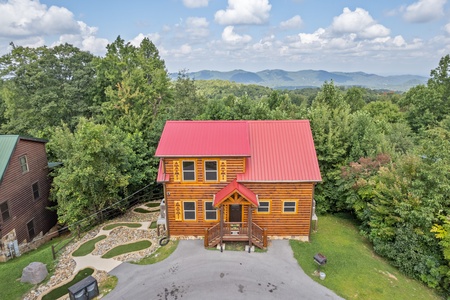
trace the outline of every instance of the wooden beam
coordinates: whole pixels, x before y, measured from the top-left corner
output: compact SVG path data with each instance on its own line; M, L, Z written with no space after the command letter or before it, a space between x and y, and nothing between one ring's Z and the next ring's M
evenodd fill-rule
M223 207L225 206L221 205L220 208L220 247L221 253L223 250L222 246L223 240L223 232L224 218Z
M248 205L248 227L249 245L249 253L251 252L252 242L252 206L250 205Z

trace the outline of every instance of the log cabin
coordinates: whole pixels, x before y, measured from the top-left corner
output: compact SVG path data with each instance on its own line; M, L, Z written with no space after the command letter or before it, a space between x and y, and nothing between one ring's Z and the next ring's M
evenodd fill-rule
M162 183L164 188L165 216L166 229L171 237L185 238L190 237L204 238L205 247L212 247L228 241L242 241L261 248L266 248L268 239L285 238L309 241L313 212L314 185L322 181L310 126L309 120L283 120L281 121L166 121L155 155L160 159L157 182Z
M15 242L17 251L18 245L30 242L36 237L47 233L56 223L57 219L55 213L46 208L51 205L48 198L50 187L49 170L45 146L46 140L23 137L16 135L0 135L0 260L6 260L10 253L9 247Z

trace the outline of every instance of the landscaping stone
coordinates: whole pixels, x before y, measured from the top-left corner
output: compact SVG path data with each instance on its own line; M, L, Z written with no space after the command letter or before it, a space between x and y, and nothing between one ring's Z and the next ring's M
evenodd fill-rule
M21 282L26 282L28 283L37 284L41 282L45 279L48 274L47 268L46 268L45 264L44 264L40 262L33 262L28 265L28 266L24 268L22 273Z
M83 243L96 237L104 226L113 223L142 222L148 222L157 221L159 214L159 210L151 213L143 214L133 212L134 208L138 207L137 205L122 216L117 218L110 222L100 225L95 229L84 235L81 239L77 239L65 247L63 252L59 255L59 259L54 274L46 284L40 285L24 296L23 300L36 300L56 287L61 285L72 279L76 265L75 261L72 258L71 253L77 249ZM111 230L107 238L97 243L95 249L91 254L100 256L117 246L143 240L150 240L152 244L149 248L134 252L121 255L113 258L116 260L123 261L137 261L153 253L159 246L158 241L157 230L144 227L136 228L122 227L118 227ZM97 270L92 276L100 283L106 279L108 275L106 272ZM69 296L58 299L69 299Z

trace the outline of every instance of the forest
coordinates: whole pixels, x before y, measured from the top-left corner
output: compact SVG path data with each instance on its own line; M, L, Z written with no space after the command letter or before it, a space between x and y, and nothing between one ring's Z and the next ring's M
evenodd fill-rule
M186 70L181 70L176 80L171 80L155 45L145 38L137 48L118 37L107 49L105 57L97 57L68 44L51 47L30 48L17 46L0 58L0 134L17 134L47 139L48 160L62 162L63 166L55 170L51 198L56 201L59 222L69 225L112 204L155 181L158 160L153 157L165 120L309 119L311 125L323 181L316 188L317 211L321 214L344 212L353 214L360 224L360 232L370 240L376 253L384 257L406 274L443 293L450 294L450 55L445 55L431 72L428 84L416 86L403 93L370 90L359 87L341 87L326 81L320 89L277 90L255 85L245 85L224 81L197 81L189 77Z

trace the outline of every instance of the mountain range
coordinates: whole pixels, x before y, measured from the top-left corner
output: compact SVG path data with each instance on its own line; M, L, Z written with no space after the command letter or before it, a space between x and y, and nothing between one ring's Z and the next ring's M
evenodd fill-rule
M361 72L331 72L319 70L284 71L284 70L275 69L273 70L265 70L257 72L251 72L243 70L236 70L225 72L208 70L204 70L196 72L188 72L189 77L195 80L223 80L246 84L256 84L276 89L296 89L322 86L325 81L329 82L333 81L335 85L342 86L358 86L371 89L397 91L406 91L415 86L427 83L428 77L413 75L405 75L383 76ZM176 79L178 74L172 72L170 75L172 79Z

